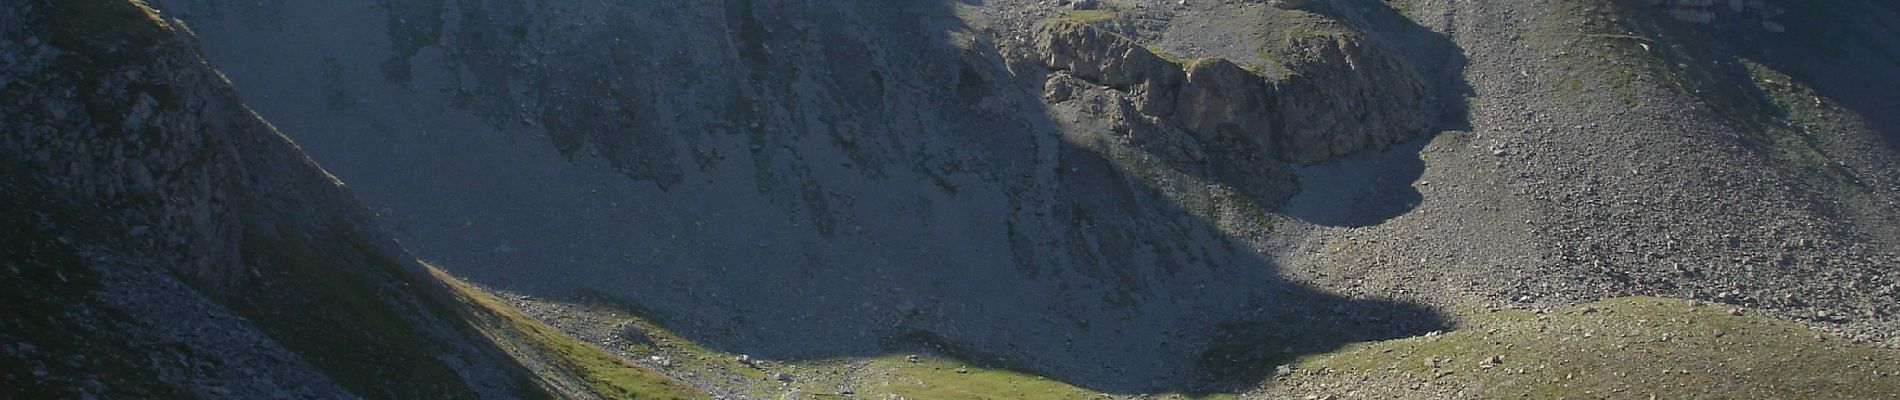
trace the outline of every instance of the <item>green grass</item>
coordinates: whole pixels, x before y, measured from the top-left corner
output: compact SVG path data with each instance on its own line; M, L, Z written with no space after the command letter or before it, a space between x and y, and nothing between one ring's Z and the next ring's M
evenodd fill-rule
M723 388L746 392L753 396L762 398L777 396L782 388L765 369L746 366L732 361L740 354L710 348L691 341L674 331L663 326L662 322L640 306L597 293L583 295L573 302L562 303L569 311L580 314L591 314L603 319L623 321L642 332L648 339L640 343L632 343L622 350L632 357L659 355L667 357L674 364L666 369L676 376L695 376L704 381ZM824 364L824 361L805 361L798 364ZM800 384L809 383L801 376Z
M1255 52L1259 60L1259 63L1245 63L1241 64L1243 68L1249 72L1266 79L1274 80L1286 78L1292 72L1274 55L1264 49Z
M1554 67L1538 78L1545 90L1559 100L1573 103L1573 107L1585 110L1621 110L1640 106L1642 85L1654 80L1666 81L1672 77L1665 62L1652 55L1643 46L1659 47L1653 41L1632 33L1628 17L1621 10L1602 2L1560 2L1550 7L1537 10L1542 14L1526 20L1524 40L1531 45L1533 51L1546 58L1545 65Z
M1645 398L1652 394L1659 398L1883 398L1900 392L1900 351L1872 348L1818 335L1806 327L1746 311L1741 316L1731 315L1729 305L1700 305L1684 300L1632 297L1605 300L1544 314L1521 311L1470 311L1464 328L1445 334L1353 345L1332 353L1307 356L1292 365L1297 374L1352 376L1412 376L1441 385L1454 385L1487 398ZM1495 355L1501 363L1489 362Z
M867 399L891 395L914 399L1018 399L1031 400L1054 399L1103 399L1123 396L1105 396L1101 393L1043 377L1007 369L979 367L951 359L921 356L918 362L909 362L901 355L888 355L871 359L869 369L882 371L890 375L882 385L868 388L862 393ZM1231 395L1191 396L1175 394L1145 396L1152 399L1227 399Z
M1148 51L1160 58L1169 62L1180 65L1184 68L1190 68L1199 63L1211 59L1209 58L1202 58L1181 56L1167 51L1155 46L1145 46Z
M490 294L430 266L431 273L446 283L466 303L477 308L488 322L508 330L537 352L551 358L553 366L577 378L593 393L607 399L705 399L708 395L657 372L631 363L600 348L571 338L552 327L525 314Z
M1267 383L1270 387L1287 381L1316 382L1409 377L1484 398L1645 398L1652 393L1661 398L1805 398L1814 397L1877 398L1900 389L1893 376L1900 375L1900 352L1822 338L1804 326L1744 311L1742 316L1730 315L1731 307L1669 299L1635 297L1606 300L1543 314L1521 311L1464 310L1464 327L1452 332L1403 339L1355 344L1321 354L1259 360L1270 366L1286 361L1291 372ZM924 357L909 363L901 353L872 357L855 368L855 395L866 398L955 399L1079 399L1124 398L1017 370L943 357ZM798 371L798 382L782 387L759 369L737 366L727 354L701 348L665 331L642 324L656 341L671 342L668 353L686 369L708 377L746 372L729 384L756 396L775 397L793 389L810 396L833 396L841 378L815 372L842 369L853 363L833 359L779 362L769 371ZM446 277L460 291L507 318L516 330L528 332L552 354L597 361L568 361L584 374L607 375L631 367L589 345L573 341L488 295ZM1232 398L1228 393L1203 395L1161 394L1147 397L1165 399ZM619 379L659 378L649 372L633 370Z
M1081 23L1091 23L1112 20L1118 17L1118 13L1111 10L1067 10L1057 19L1065 21Z
M909 398L926 399L1079 399L1102 398L1097 394L1078 387L1036 376L1007 370L968 367L951 360L931 358L912 364L900 356L885 356L873 360L879 366L891 369L892 375L886 386L875 388L870 394L889 393ZM958 372L961 367L965 372Z
M1269 7L1262 11L1266 14L1260 17L1218 21L1223 27L1238 32L1250 32L1260 38L1262 47L1255 49L1256 60L1235 60L1251 72L1270 79L1283 79L1295 73L1290 67L1294 63L1309 62L1308 55L1296 51L1295 42L1315 39L1338 40L1360 36L1359 32L1330 19L1310 12L1299 10L1283 10Z

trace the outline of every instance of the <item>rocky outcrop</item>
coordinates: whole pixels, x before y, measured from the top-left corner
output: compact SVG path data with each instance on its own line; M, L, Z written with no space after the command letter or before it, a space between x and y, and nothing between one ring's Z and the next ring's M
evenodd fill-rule
M1282 131L1283 125L1276 125L1274 109L1276 101L1275 90L1258 76L1229 61L1221 59L1207 59L1192 63L1186 67L1185 82L1175 90L1171 113L1183 128L1207 137L1271 138L1259 141L1271 149L1276 145L1290 145L1297 152L1297 144L1285 143L1273 135Z
M1303 163L1318 162L1369 149L1381 149L1425 131L1436 117L1427 104L1427 93L1417 77L1398 60L1364 37L1323 35L1295 39L1289 44L1291 56L1281 61L1289 73L1274 82L1276 108L1286 136L1283 140L1294 151L1288 155L1290 160Z
M1065 21L1056 21L1043 26L1037 35L1037 48L1045 65L1052 70L1067 71L1079 79L1125 91L1136 90L1147 94L1139 106L1144 114L1168 117L1173 111L1178 88L1187 79L1180 65L1160 57L1142 46L1111 32L1080 23Z
M1291 42L1296 57L1285 61L1286 76L1270 77L1223 59L1171 60L1117 34L1077 21L1053 21L1039 28L1036 45L1044 64L1052 70L1065 71L1077 78L1137 95L1136 105L1143 114L1173 122L1204 139L1235 139L1259 144L1285 160L1300 163L1314 163L1365 150L1383 148L1426 129L1429 119L1424 104L1424 90L1415 77L1395 59L1380 53L1369 42L1348 36L1315 36Z
M153 254L183 272L211 282L239 274L238 235L229 188L252 181L238 168L240 148L257 144L241 142L230 132L268 129L254 118L239 118L244 111L222 96L195 96L179 88L208 87L222 83L216 75L197 72L197 60L175 54L184 44L171 33L178 28L158 20L148 9L147 14L105 14L120 17L100 22L153 26L152 30L126 29L109 41L79 43L82 27L54 27L41 36L14 28L0 44L0 53L9 54L0 107L10 111L0 126L7 133L0 141L0 151L8 161L26 165L50 185L70 191L73 195L122 209L117 222L131 228L136 244L169 250ZM61 10L9 16L22 19L34 16L59 18ZM134 52L163 53L150 62L140 63ZM69 8L96 7L91 5L65 5Z

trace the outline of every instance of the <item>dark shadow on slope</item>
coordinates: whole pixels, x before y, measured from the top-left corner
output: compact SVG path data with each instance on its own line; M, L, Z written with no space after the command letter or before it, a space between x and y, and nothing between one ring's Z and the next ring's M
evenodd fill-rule
M73 202L54 189L28 178L33 175L9 161L0 168L0 222L9 228L0 231L0 260L5 260L7 271L0 271L0 300L9 305L0 312L0 339L10 347L24 346L35 351L8 352L0 361L0 398L78 398L88 375L101 374L120 378L97 394L123 398L186 397L186 392L175 383L162 381L157 367L143 356L160 352L136 345L133 334L116 322L120 317L92 292L100 287L98 272L86 261L80 245L118 245L120 233L110 231L117 225L105 220L106 211L89 209L92 202ZM68 357L82 357L83 363L62 362Z
M1802 2L1798 5L1781 2L1787 13L1775 18L1787 31L1781 34L1767 31L1754 19L1732 18L1725 20L1723 32L1703 41L1735 57L1753 60L1785 73L1869 122L1892 151L1900 151L1900 111L1900 72L1900 3L1874 0L1844 0L1821 2Z
M1306 222L1324 226L1353 227L1376 225L1415 209L1424 199L1415 186L1425 167L1418 153L1431 139L1431 135L1423 135L1383 151L1360 154L1319 164L1299 167L1295 169L1302 191L1290 200L1284 211L1287 216Z
M1194 291L1192 309L1208 311L1202 324L1177 326L1187 332L1212 332L1206 346L1187 346L1166 356L1192 359L1191 374L1144 381L1139 360L1120 360L1105 351L1097 360L1123 372L1120 377L1064 376L1058 371L1031 370L1088 388L1117 393L1158 392L1209 393L1243 390L1272 377L1275 367L1303 355L1327 352L1349 343L1405 337L1445 328L1447 324L1436 311L1421 305L1394 301L1348 298L1325 292L1280 277L1277 266L1244 240L1159 191L1136 182L1136 173L1121 167L1098 150L1073 142L1063 141L1059 199L1080 232L1073 232L1058 245L1080 262L1055 271L1073 271L1070 280L1108 279L1130 304L1140 304L1144 293ZM1174 338L1165 335L1124 338L1133 342L1166 344ZM1249 208L1278 209L1277 200L1251 198ZM1205 169L1190 167L1176 169L1184 175L1211 173ZM1186 279L1198 272L1209 273L1210 281ZM1152 252L1153 262L1124 262L1142 259L1145 252ZM1274 192L1284 188L1258 188L1260 192ZM1180 242L1176 235L1195 238ZM1093 329L1122 329L1112 325Z
M92 315L30 321L23 326L0 320L0 330L26 329L29 335L59 334L48 347L84 381L70 384L88 393L110 385L152 392L115 397L180 397L167 391L205 394L221 386L225 396L263 396L261 382L290 386L318 372L355 395L371 398L470 397L485 393L523 398L549 397L532 380L534 375L437 303L447 293L427 286L418 269L403 269L394 242L358 228L371 225L365 210L234 95L221 74L202 63L195 41L140 2L123 0L35 0L1 10L0 41L42 43L38 61L0 66L0 73L19 80L0 97L0 126L35 128L10 134L0 154L0 196L9 232L4 257L9 270L36 280L50 274L69 287L33 289L62 304L22 303L46 311ZM35 373L33 387L54 382L54 370ZM29 375L10 362L0 361L7 375ZM341 397L312 387L304 397ZM149 390L141 379L163 381Z
M1374 40L1395 53L1426 87L1429 100L1428 104L1439 117L1428 131L1470 130L1469 109L1466 99L1475 93L1463 76L1469 62L1462 48L1452 39L1456 31L1442 33L1421 25L1395 10L1386 1L1370 0L1338 0L1314 3L1310 11L1347 24L1365 32ZM1447 6L1443 15L1447 29L1455 29L1458 16Z
M828 255L831 263L809 263L796 254L784 254L716 281L764 278L783 284L769 293L702 286L694 289L753 311L721 316L641 300L645 293L602 291L605 296L631 303L687 339L718 349L765 359L822 359L936 352L988 366L1026 371L1095 390L1114 393L1175 392L1205 393L1243 389L1271 377L1274 367L1301 355L1329 351L1349 343L1403 337L1446 328L1447 322L1429 307L1402 302L1345 298L1284 279L1271 261L1196 212L1137 182L1132 174L1096 150L1067 140L1055 140L1055 180L1051 198L1022 200L1017 207L1047 206L1047 215L1020 211L1001 221L968 224L1002 224L1023 237L1003 250L1017 254L1015 265L955 265L969 272L951 275L928 270L924 253L965 248L966 244L920 249L915 263L884 268L873 254ZM954 18L951 1L905 5L833 5L880 18L863 22L895 38L932 28L925 46L880 51L922 52L926 63L957 66L952 79L925 81L925 86L899 89L944 93L942 103L923 105L955 122L921 133L949 138L974 154L966 167L921 166L924 175L970 174L1005 183L1010 198L1035 197L1041 183L1015 172L1038 167L1034 152L1017 152L1058 124L1048 119L1029 120L983 108L979 103L1041 104L1039 92L1005 71L1004 59L990 42L961 42L946 33L967 28L940 24ZM731 111L739 133L755 144L751 162L803 181L807 161L768 151L815 134L766 117L772 107L794 108L799 105L754 103L755 98L797 98L797 83L782 78L799 69L825 68L826 63L797 53L800 37L829 37L825 24L800 27L790 22L809 14L797 4L732 0L725 4L745 82ZM894 302L897 315L890 329L780 319L784 316L859 312L830 304L876 304L874 311ZM863 293L831 289L832 282L873 282L885 268L897 268L896 274L932 278L928 285L893 284ZM951 179L936 184L953 198L968 196ZM558 293L530 293L537 296L587 301L587 297ZM1277 211L1283 204L1270 200L1252 206ZM831 95L848 97L851 85L839 84ZM831 237L833 226L818 220L814 228ZM707 317L731 318L732 324L705 324ZM957 309L990 310L980 314L956 313ZM1184 174L1206 176L1206 171L1186 168ZM902 72L888 72L894 81L908 77ZM853 112L894 112L873 107ZM863 138L850 146L875 146ZM903 235L931 235L920 229Z
M1385 2L1370 0L1341 0L1314 3L1310 11L1344 23L1366 32L1368 36L1399 57L1424 86L1428 97L1424 106L1437 116L1430 127L1416 137L1387 149L1297 168L1301 192L1291 200L1284 211L1287 216L1316 225L1342 227L1359 227L1375 225L1410 211L1419 205L1423 197L1413 185L1422 174L1424 165L1417 154L1438 131L1470 129L1468 99L1474 91L1463 75L1469 60L1449 35L1425 27L1401 14ZM1455 27L1457 15L1446 9L1445 26Z
M1638 34L1656 38L1662 45L1652 53L1659 61L1657 71L1673 78L1684 93L1700 101L1718 116L1733 124L1747 144L1798 167L1827 175L1839 183L1866 186L1865 178L1837 163L1837 158L1855 155L1833 153L1822 141L1824 136L1845 134L1851 129L1827 114L1836 109L1866 122L1878 142L1885 144L1889 154L1900 148L1900 102L1900 29L1900 4L1875 1L1839 1L1790 6L1784 14L1764 18L1753 12L1735 12L1725 6L1711 7L1716 16L1712 24L1698 24L1671 19L1664 9L1641 5L1627 5L1623 16ZM1758 73L1750 64L1788 76L1794 83ZM1784 27L1785 32L1770 31L1766 23Z

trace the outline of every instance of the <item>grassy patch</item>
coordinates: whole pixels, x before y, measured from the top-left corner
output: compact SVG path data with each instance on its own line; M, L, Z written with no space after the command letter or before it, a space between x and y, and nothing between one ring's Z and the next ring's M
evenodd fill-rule
M1100 398L1098 394L1067 384L1032 375L1006 370L968 367L951 360L937 359L921 359L916 363L907 362L902 356L884 356L873 362L892 371L892 378L876 391L910 398L931 399L1077 399Z
M1118 13L1111 10L1067 10L1058 19L1064 21L1083 23L1091 23L1112 20L1118 17Z
M1181 65L1184 68L1190 68L1199 63L1210 59L1206 58L1187 57L1172 53L1155 46L1145 46L1147 50L1158 57L1170 62Z
M1116 397L1031 374L1005 369L978 367L950 359L931 357L920 357L917 362L910 362L903 356L890 355L871 359L870 369L887 372L890 376L880 385L868 388L863 394L870 398L880 398L891 395L917 399L1103 399ZM1192 398L1223 399L1233 397L1228 395L1215 395L1204 397L1193 397L1176 394L1162 394L1143 397L1153 399L1188 399Z
M1237 62L1253 73L1271 79L1283 79L1294 73L1289 65L1314 61L1311 54L1303 53L1296 42L1316 40L1341 40L1362 35L1357 31L1325 17L1306 11L1269 9L1263 18L1255 19L1251 18L1220 22L1229 29L1240 32L1252 32L1259 37L1263 47L1255 49L1256 60Z
M698 399L709 398L706 394L659 373L631 363L600 348L569 337L552 327L525 314L492 295L430 266L430 272L447 284L464 301L478 308L483 319L514 334L534 351L549 357L552 366L577 379L591 392L608 399Z
M645 339L623 344L618 350L631 357L659 356L670 360L672 366L665 369L674 376L694 376L719 387L743 391L755 397L766 398L777 396L783 388L773 377L772 371L793 363L781 360L768 360L758 357L752 358L762 362L748 365L735 362L738 353L719 350L696 343L664 326L664 321L647 311L644 307L600 293L584 294L572 303L561 302L570 312L595 315L602 320L620 321L644 335ZM797 362L806 366L828 363L821 360ZM799 384L806 384L808 376L799 376ZM730 330L720 334L733 334ZM768 369L765 364L776 366Z
M1459 386L1484 397L1537 398L1657 397L1667 398L1883 398L1900 392L1900 351L1878 349L1820 336L1804 326L1747 312L1733 316L1728 305L1699 305L1685 300L1635 297L1605 300L1545 314L1517 311L1489 312L1470 310L1464 329L1444 334L1354 345L1335 352L1305 357L1294 364L1296 375L1403 376L1432 384Z
M1273 80L1282 79L1290 75L1291 71L1287 68L1283 62L1279 61L1278 57L1262 49L1256 55L1260 61L1259 63L1245 63L1241 64L1243 68L1249 72L1267 79Z
M1627 23L1629 17L1610 5L1597 2L1562 2L1538 11L1543 14L1528 20L1524 40L1532 46L1533 51L1546 58L1545 65L1554 67L1540 80L1556 99L1573 103L1575 107L1587 110L1604 108L1625 109L1640 106L1640 85L1648 78L1667 78L1671 76L1664 62L1651 55L1645 46L1660 46L1642 36L1634 35Z

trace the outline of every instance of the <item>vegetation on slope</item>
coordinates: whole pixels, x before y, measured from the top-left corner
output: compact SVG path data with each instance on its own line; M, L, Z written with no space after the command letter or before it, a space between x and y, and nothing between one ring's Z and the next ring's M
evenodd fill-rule
M543 362L557 371L544 371L543 378L550 372L577 379L590 392L607 399L703 399L707 395L657 372L628 362L598 347L571 338L552 327L523 313L495 296L430 266L430 271L449 286L465 304L471 306L470 318L476 321L497 341L526 347L530 352L547 357Z
M892 394L907 398L932 399L1083 399L1102 397L1084 389L1046 378L1004 369L974 368L953 360L937 358L920 358L915 362L907 361L904 356L889 355L872 360L872 368L887 370L889 375L882 384L866 389L867 394Z
M1900 351L1881 349L1824 336L1798 324L1734 306L1648 297L1628 297L1600 301L1550 312L1463 310L1463 325L1458 330L1410 338L1360 343L1296 358L1264 357L1239 359L1220 368L1267 368L1275 371L1267 381L1241 384L1239 393L1171 394L1149 395L1145 398L1184 399L1330 394L1353 398L1646 398L1653 393L1658 398L1880 398L1883 394L1900 393ZM898 353L862 358L734 362L734 355L702 347L642 319L638 324L652 343L622 349L629 354L661 356L673 361L667 370L677 376L717 377L716 384L755 397L776 398L793 392L798 399L827 396L926 399L1093 399L1143 397L1125 393L1105 393L1013 369L959 359L936 352L913 355ZM1249 331L1241 326L1227 344L1238 354L1251 354L1253 346L1276 350L1288 344L1281 338L1258 336L1261 343L1250 346L1238 337ZM601 307L562 307L590 314Z
M867 370L881 372L882 383L866 389L864 393L872 397L892 395L912 399L1099 399L1125 397L1109 395L1031 374L1008 369L980 367L952 359L929 357L919 357L912 361L905 356L887 355L870 360ZM1193 397L1176 394L1143 397L1157 399L1230 398L1230 395L1215 395L1207 397Z
M1472 312L1464 328L1450 333L1354 345L1332 353L1309 356L1291 365L1295 375L1286 379L1380 377L1409 381L1412 387L1445 386L1459 387L1468 395L1492 398L1772 398L1883 398L1900 391L1900 352L1855 344L1822 335L1795 323L1728 306L1648 297L1608 299L1543 314L1527 311Z
M1796 92L1812 92L1780 73L1760 63L1725 54L1708 43L1732 39L1715 37L1653 11L1635 9L1612 2L1558 2L1530 21L1528 40L1558 70L1544 84L1557 98L1583 110L1644 108L1642 90L1665 89L1697 101L1738 129L1749 143L1784 161L1838 178L1846 176L1815 143L1815 116L1839 108L1816 100L1821 97L1812 95L1790 102ZM1617 104L1602 103L1612 98Z
M1111 10L1098 9L1094 10L1067 10L1059 17L1061 20L1079 23L1092 23L1112 20L1118 17L1118 12Z

